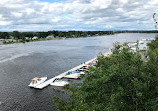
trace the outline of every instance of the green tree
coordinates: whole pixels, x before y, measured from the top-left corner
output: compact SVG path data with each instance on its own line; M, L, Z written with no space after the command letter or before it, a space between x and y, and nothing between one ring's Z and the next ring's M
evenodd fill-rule
M0 32L0 39L9 39L9 33L7 32Z
M115 48L113 54L109 57L99 56L97 61L96 68L92 68L89 72L85 79L82 83L69 88L69 90L71 93L71 97L69 101L65 101L56 97L54 98L57 108L57 110L62 111L102 111L140 111L154 111L158 110L158 76L157 78L158 72L158 51L157 49L149 55L149 61L145 62L142 59L139 51L134 53L129 51L129 47L125 44L122 46L118 44L115 44Z
M147 44L150 50L153 51L153 50L158 48L158 37L155 37L155 40L153 40L149 43Z
M13 31L11 35L16 39L20 39L20 32L16 31Z

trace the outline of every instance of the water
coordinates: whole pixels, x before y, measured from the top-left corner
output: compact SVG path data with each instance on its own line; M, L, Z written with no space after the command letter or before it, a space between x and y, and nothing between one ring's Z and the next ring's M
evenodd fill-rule
M109 51L109 48L112 48L113 43L117 41L121 43L129 41L132 42L145 38L154 38L156 34L131 34L125 33L123 34L119 34L103 36L98 37L78 38L73 38L62 40L52 40L48 41L32 42L23 44L19 44L1 45L0 48L0 111L54 111L55 107L53 101L53 96L57 96L65 99L68 97L61 92L60 93L61 88L57 88L55 87L49 86L42 90L33 89L28 87L30 80L36 76L40 76L39 77L47 75L49 79L50 78L55 76L78 65L95 57L101 52L103 53Z

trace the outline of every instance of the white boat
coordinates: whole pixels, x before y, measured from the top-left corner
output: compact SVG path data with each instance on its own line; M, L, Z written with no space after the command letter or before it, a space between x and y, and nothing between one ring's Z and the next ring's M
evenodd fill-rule
M67 78L71 78L74 79L72 78L76 79L79 78L81 74L86 74L84 72L80 70L75 70L77 71L71 72L71 71L67 73L64 77Z
M35 87L40 84L44 82L45 80L46 82L47 77L43 77L39 78L40 77L37 77L33 78L31 82L28 86L31 87Z
M68 84L70 83L66 81L65 81L60 78L56 78L50 85L55 86L64 86Z
M130 49L134 52L136 52L136 48L134 47L133 47Z
M137 43L128 43L129 48L130 47L133 47L137 45Z
M143 42L144 40L144 42L148 40L146 39L142 39Z
M140 40L139 43L140 44L144 44L144 41Z

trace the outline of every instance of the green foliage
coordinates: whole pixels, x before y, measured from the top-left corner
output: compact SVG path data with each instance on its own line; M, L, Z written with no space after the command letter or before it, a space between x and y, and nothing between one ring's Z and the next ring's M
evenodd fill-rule
M64 37L69 38L84 37L95 36L108 35L118 33L157 33L158 31L155 30L151 31L127 31L129 30L123 31L57 31L53 30L55 31L39 32L20 32L16 31L10 32L0 32L0 39L8 39L9 37L13 37L15 39L22 39L22 37L27 37L31 39L32 38L35 36L38 36L40 38L45 38L50 35L54 36L56 38L60 38Z
M9 39L9 33L7 32L0 32L0 39Z
M157 28L158 23L155 16L156 16L156 13L153 14L153 19L155 23L155 28Z
M158 110L158 50L157 48L149 52L149 60L145 63L141 58L141 54L140 56L139 51L135 53L129 51L129 48L125 45L119 45L118 42L113 50L114 53L109 57L99 56L97 61L96 67L92 67L82 83L71 87L69 89L71 96L69 101L65 101L56 97L55 101L58 111L134 111L154 111ZM151 42L150 46L155 47L155 43Z
M149 43L147 44L149 48L151 51L157 48L158 48L158 36L154 38L156 39L154 40L153 40Z
M10 34L16 39L20 39L20 32L16 31L14 31Z

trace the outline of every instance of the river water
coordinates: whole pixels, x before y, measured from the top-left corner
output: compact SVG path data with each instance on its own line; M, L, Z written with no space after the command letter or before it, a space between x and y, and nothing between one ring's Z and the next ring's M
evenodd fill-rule
M134 42L141 39L148 38L154 38L156 34L132 33L125 33L121 34L117 34L104 36L95 37L77 38L73 38L62 40L53 40L47 41L33 42L22 44L17 44L1 45L0 48L0 111L55 111L55 107L53 101L53 96L57 96L65 99L68 97L59 90L63 90L60 88L49 86L41 90L33 89L28 87L30 80L36 76L40 76L39 77L47 75L49 79L82 63L91 59L99 55L99 53L104 53L109 51L109 48L112 48L114 42L119 42L121 43L129 41L130 42Z

